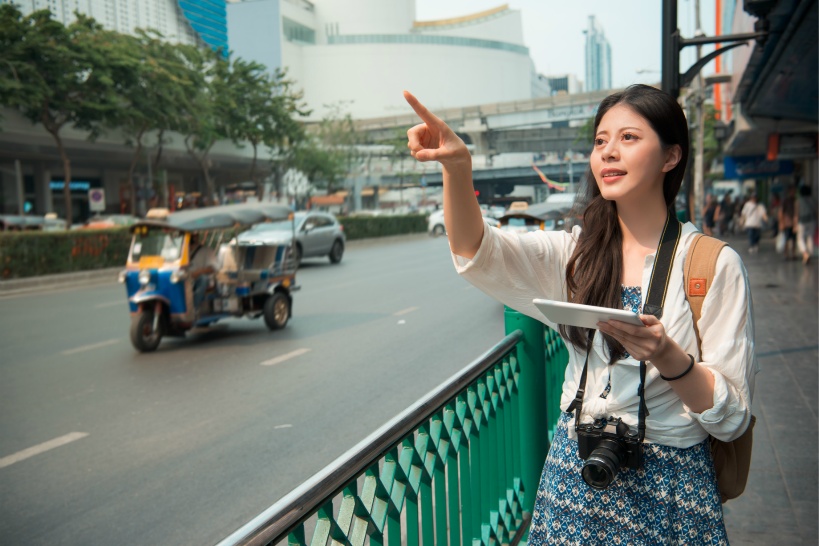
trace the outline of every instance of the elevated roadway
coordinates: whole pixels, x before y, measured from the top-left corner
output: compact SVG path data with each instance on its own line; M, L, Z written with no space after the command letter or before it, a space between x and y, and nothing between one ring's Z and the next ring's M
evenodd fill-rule
M435 114L442 119L451 127L469 144L474 144L474 154L492 156L497 154L526 152L537 153L564 152L585 147L578 140L581 128L595 115L598 103L612 90L553 96L527 100L434 110ZM366 133L371 143L394 139L397 134L420 122L408 105L406 114L384 117L354 120L355 130Z

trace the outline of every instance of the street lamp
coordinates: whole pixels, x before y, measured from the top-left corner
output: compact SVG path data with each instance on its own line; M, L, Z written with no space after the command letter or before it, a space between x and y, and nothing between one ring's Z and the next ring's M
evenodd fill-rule
M757 17L762 18L754 24L756 32L716 36L718 37L698 36L691 38L682 38L677 23L677 0L663 0L662 11L662 89L677 98L682 87L686 87L703 67L718 56L736 47L747 44L750 39L763 44L768 34L768 23L765 19L775 3L771 0L744 0L744 8L746 12ZM710 44L723 44L722 43L733 42L716 50L701 58L684 73L680 74L679 55L682 49L689 46L700 46Z
M768 36L768 26L765 18L775 4L775 0L744 0L744 10L750 14L761 18L755 25L756 32L721 36L710 38L700 32L695 37L687 39L681 37L677 22L677 0L663 0L662 9L662 77L661 88L677 99L682 87L687 87L708 63L723 53L741 45L747 45L748 41L753 39L762 44ZM701 76L696 89L697 113L697 142L695 154L695 184L693 204L692 208L690 185L686 180L686 195L692 219L696 217L697 211L701 210L704 200L702 174L702 135L704 123L702 113L703 91L706 85ZM682 48L694 45L698 47L697 61L684 73L680 74L679 57ZM732 42L700 58L699 49L702 45L727 43ZM699 21L699 11L696 19Z

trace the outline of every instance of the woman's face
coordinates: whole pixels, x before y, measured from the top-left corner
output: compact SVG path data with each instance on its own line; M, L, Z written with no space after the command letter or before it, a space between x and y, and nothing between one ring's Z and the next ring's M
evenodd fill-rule
M623 203L630 202L654 202L658 195L662 199L664 174L673 169L677 164L681 155L680 147L676 145L663 150L660 139L647 120L625 105L618 104L607 111L599 123L594 139L594 145L590 159L590 165L599 189L603 198Z

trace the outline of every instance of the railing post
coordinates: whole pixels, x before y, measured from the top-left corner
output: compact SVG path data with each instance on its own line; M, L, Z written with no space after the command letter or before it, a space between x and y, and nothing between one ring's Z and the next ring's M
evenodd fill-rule
M521 474L524 490L523 510L532 513L539 482L549 445L547 416L546 381L545 326L540 322L505 306L504 318L506 335L518 329L522 331L523 336L518 346L517 356L519 360L520 378L518 382L519 396L521 467Z

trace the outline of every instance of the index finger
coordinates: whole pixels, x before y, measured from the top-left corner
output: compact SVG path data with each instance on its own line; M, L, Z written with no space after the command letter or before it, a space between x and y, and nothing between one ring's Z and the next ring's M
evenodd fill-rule
M421 119L428 124L438 125L442 122L438 117L431 113L425 106L420 103L417 98L408 91L404 90L403 93L405 99Z

